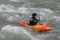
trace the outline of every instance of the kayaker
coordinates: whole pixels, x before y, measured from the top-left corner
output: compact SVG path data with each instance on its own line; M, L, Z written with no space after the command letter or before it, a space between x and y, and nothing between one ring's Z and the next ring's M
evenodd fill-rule
M35 25L40 22L40 19L37 18L37 13L33 13L31 19L30 17L29 24L31 25Z

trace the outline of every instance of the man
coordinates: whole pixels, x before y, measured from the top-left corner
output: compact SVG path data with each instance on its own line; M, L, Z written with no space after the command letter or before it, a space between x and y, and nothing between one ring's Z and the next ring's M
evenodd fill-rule
M37 18L37 13L33 13L31 19L30 17L29 24L31 25L35 25L41 21L38 19Z

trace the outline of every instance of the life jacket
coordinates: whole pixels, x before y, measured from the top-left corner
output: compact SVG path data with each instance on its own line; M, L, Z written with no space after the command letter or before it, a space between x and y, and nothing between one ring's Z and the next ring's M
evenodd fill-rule
M38 21L36 18L32 17L31 19L30 17L29 24L31 25L35 25L39 22Z

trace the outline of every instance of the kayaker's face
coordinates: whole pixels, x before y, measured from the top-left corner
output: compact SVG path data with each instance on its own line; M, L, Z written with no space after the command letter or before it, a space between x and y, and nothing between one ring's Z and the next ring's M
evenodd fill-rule
M35 19L37 16L34 16Z

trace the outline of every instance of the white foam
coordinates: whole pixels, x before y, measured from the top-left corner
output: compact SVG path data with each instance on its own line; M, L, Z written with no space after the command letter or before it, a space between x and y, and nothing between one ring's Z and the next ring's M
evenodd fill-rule
M27 13L28 12L28 8L24 7L19 7L17 11L20 13Z
M7 25L5 26L1 29L1 30L9 32L11 32L15 33L20 30L20 28L15 26Z
M9 1L15 2L19 2L21 0L11 0Z
M0 38L4 39L6 37L4 35L0 34Z
M31 37L30 33L24 29L22 29L22 32L25 34L30 36ZM23 32L23 30L24 30L24 31Z
M23 16L20 17L18 14L15 14L15 15L12 14L12 15L11 15L7 17L7 21L9 21L9 22L19 22L20 20L23 21ZM13 15L13 16L12 15Z
M7 33L11 34L12 33L17 35L21 35L23 38L26 38L27 35L29 39L30 37L31 39L31 36L29 32L24 29L25 28L15 26L8 25L4 26L1 30L3 32L6 32L6 35L4 33L1 34L3 35L0 35L0 39L1 37L3 39L7 37L5 36L7 35L8 38L10 35L8 36L9 35ZM13 35L12 34L12 36L13 36ZM25 37L23 37L23 36L24 36Z
M7 4L9 5L1 4L0 7L0 12L4 12L13 13L27 13L25 14L29 13L28 8L24 7L18 7L17 10L14 6Z
M13 6L12 5L5 5L5 4L2 4L0 5L0 12L7 12L10 13L10 14L7 16L7 19L8 21L12 22L12 21L15 22L15 21L19 21L20 18L19 18L19 15L17 15L17 14L15 15L14 13L24 13L24 14L28 14L31 13L32 14L31 12L36 12L42 16L40 16L41 20L45 20L52 17L48 17L49 15L51 16L54 12L54 11L46 8L30 8L30 7L25 7L23 6L23 7L18 7L16 8ZM52 14L50 15L50 14ZM10 14L11 14L11 15ZM6 16L6 15L5 15ZM10 15L10 16L9 15ZM16 16L17 15L17 16Z
M11 16L7 18L7 21L11 22L15 20L16 19L12 16Z
M51 10L46 8L35 8L23 7L25 6L16 8L14 6L7 4L8 5L2 4L0 6L0 12L4 12L13 13L26 13L27 14L31 12L35 12L40 13L44 15L45 14L51 14L55 12Z
M52 18L56 20L56 22L60 22L60 17L58 16L59 17L55 16Z
M0 12L7 12L11 13L12 12L16 12L15 8L11 5L9 5L1 4L0 7Z
M51 10L46 8L41 8L40 11L40 13L44 15L47 14L53 14L55 12Z
M5 26L0 30L8 32L20 34L19 33L25 34L31 37L31 36L28 31L27 32L24 28L15 26L7 25Z

